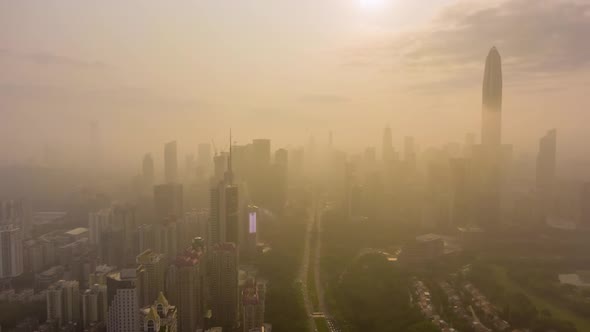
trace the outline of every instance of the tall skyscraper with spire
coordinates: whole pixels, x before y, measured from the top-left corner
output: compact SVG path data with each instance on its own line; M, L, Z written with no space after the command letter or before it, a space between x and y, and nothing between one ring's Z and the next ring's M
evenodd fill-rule
M227 170L222 180L213 184L210 193L210 228L209 226L210 235L209 244L211 245L223 242L231 242L238 245L239 241L239 196L238 186L233 183L232 154L231 131L230 133L230 140L229 155L227 159Z
M501 58L496 48L492 47L487 55L484 73L482 93L482 109L481 144L473 146L472 152L473 168L477 175L474 179L476 194L476 203L478 214L477 222L484 227L496 227L501 221L502 182L503 178L503 169L508 159L507 146L503 145L501 140L502 104L502 79Z
M502 92L502 77L501 58L499 53L495 47L492 47L486 59L483 82L482 99L482 120L481 143L484 145L493 145L497 146L501 144L501 128Z

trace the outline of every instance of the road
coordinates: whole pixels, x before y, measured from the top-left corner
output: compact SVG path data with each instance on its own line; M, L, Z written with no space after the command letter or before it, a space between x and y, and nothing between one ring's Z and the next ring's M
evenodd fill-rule
M314 219L315 230L311 230L316 232L315 248L312 248L313 254L312 264L314 264L314 276L316 289L315 293L318 298L318 312L314 313L317 315L322 315L330 332L340 332L330 314L325 302L325 295L323 285L320 276L321 270L320 266L321 262L321 251L322 243L321 239L322 229L322 216L325 208L320 208L316 205L314 209L314 214L313 221Z
M303 293L303 297L311 331L317 331L316 323L312 315L314 311L307 285L308 283L308 277L310 258L310 249L311 245L312 233L314 231L315 219L315 211L310 214L308 219L305 236L305 243L303 252L302 263L300 272L299 276L299 280L301 283L301 289Z

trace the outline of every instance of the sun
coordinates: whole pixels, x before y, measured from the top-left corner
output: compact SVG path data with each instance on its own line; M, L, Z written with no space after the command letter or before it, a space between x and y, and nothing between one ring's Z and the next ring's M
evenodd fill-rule
M368 10L372 10L377 9L383 6L385 1L386 0L358 0L359 4L359 6L363 9Z

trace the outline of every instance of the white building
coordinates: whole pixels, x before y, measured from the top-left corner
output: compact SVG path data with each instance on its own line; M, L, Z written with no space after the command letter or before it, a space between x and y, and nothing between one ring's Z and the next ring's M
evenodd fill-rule
M140 279L138 275L142 272L135 269L125 269L120 271L109 274L107 278L107 301L108 305L107 314L107 332L135 332L140 331L139 290L139 283Z

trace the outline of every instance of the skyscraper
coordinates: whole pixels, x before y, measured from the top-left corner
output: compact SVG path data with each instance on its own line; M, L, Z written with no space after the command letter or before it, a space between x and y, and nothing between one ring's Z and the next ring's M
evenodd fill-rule
M92 324L92 323L105 322L107 313L107 290L105 285L93 284L89 289L85 290L81 297L82 309L82 317L83 327L86 328Z
M482 120L481 143L484 145L501 145L501 125L502 93L502 77L501 58L499 53L495 47L491 48L486 59L483 82L482 99Z
M383 134L382 145L382 161L385 162L390 162L394 160L394 152L392 138L392 133L391 129L388 125L384 130Z
M242 325L241 327L243 332L248 332L255 328L263 327L265 310L265 304L266 282L258 281L254 279L248 279L241 292L242 310L241 318L242 320Z
M166 144L165 145L164 153L165 161L165 183L173 183L177 182L178 178L178 171L177 148L177 144L175 140Z
M47 320L57 322L59 326L69 322L79 322L81 310L80 305L80 298L79 285L78 281L71 281L61 280L50 286L46 293L47 315Z
M0 279L3 278L17 277L23 273L23 237L21 228L13 224L9 224L7 225L0 225Z
M125 269L120 271L111 273L107 276L107 324L107 332L135 332L140 331L139 290L141 287L141 275L143 271L139 269Z
M247 256L252 257L255 255L257 245L258 241L258 206L250 205L246 207L247 217L243 219L245 220L243 227L244 231L242 235L243 238L242 247Z
M196 244L187 248L174 259L167 272L166 286L168 297L172 302L177 304L178 310L178 323L180 332L191 332L203 327L203 318L207 303L206 269L204 247Z
M140 305L146 306L153 302L160 292L165 290L164 286L165 284L164 280L166 269L166 261L163 254L156 253L149 249L148 249L137 256L136 260L138 265L144 270L142 285L139 296Z
M228 154L225 152L220 153L222 154L217 155L213 158L214 164L214 172L213 181L221 181L224 177L224 175L227 169L228 159Z
M273 191L273 196L272 205L276 211L281 211L285 205L287 199L288 181L288 151L285 149L280 149L275 152L275 163L273 166L273 173L272 171L273 178L272 180L275 185Z
M267 167L270 165L271 155L271 141L268 139L254 139L252 143L252 147L254 156L255 163L261 167Z
M15 200L0 200L0 225L13 224L21 229L23 238L28 238L30 234L30 230L31 214L32 214L30 205L28 201L23 199L19 199Z
M202 143L198 145L197 156L197 165L199 169L203 176L209 175L213 158L211 152L211 145L208 143Z
M238 319L238 253L235 243L217 243L212 249L211 270L211 296L212 320L215 326L221 326L225 330L232 330L237 325Z
M102 209L98 211L94 212L90 212L88 217L89 239L90 244L98 246L102 245L102 238L103 234L107 232L113 222L113 210L109 208L107 209Z
M482 92L482 115L481 144L474 146L471 152L472 165L475 175L474 174L475 205L478 211L477 220L480 225L487 228L495 227L500 223L501 210L503 170L508 156L507 147L502 145L501 141L502 99L502 81L501 58L496 48L492 47L486 59Z
M154 186L154 202L156 218L157 218L156 223L160 224L166 221L172 221L183 216L184 212L183 203L184 203L183 192L183 185L170 183Z
M555 128L546 133L546 135L541 138L539 142L539 151L537 156L536 169L536 186L538 191L548 193L553 189L555 179L556 165L556 141L557 137Z
M153 186L155 177L154 166L154 162L152 157L151 154L146 154L143 159L142 166L142 171L143 181L146 188L150 188Z
M239 243L239 193L238 186L230 183L226 178L210 189L210 223L209 227L210 237L209 243L214 244L222 242L228 242Z
M210 191L210 205L209 244L211 245L223 242L231 242L238 245L240 236L239 195L239 187L233 183L234 177L232 166L232 157L231 134L230 132L230 151L227 160L227 169L222 180L214 184ZM270 149L270 140L268 143Z

